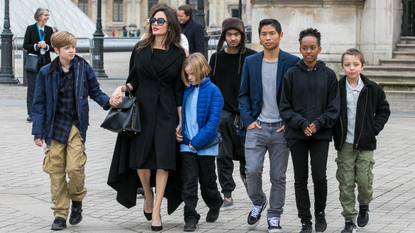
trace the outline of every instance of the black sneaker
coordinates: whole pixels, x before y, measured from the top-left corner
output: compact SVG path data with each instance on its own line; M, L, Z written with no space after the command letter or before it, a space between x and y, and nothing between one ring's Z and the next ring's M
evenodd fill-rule
M351 219L347 219L345 222L345 226L343 230L342 229L341 233L355 233L356 231L356 226Z
M219 210L214 210L210 209L207 214L206 218L206 222L214 222L218 219L219 215Z
M359 213L357 219L357 223L359 227L365 227L367 224L369 220L369 209L368 205L361 205L359 208Z
M249 214L247 218L247 226L252 228L257 226L259 223L259 222L261 215L262 211L264 210L267 205L267 200L260 206L252 205L252 209Z
M280 218L278 217L273 217L268 219L268 233L276 233L283 232L283 231L280 225Z
M71 225L75 225L79 224L82 220L82 202L80 202L72 201L71 215L70 216L69 222Z
M66 220L61 217L56 217L54 220L54 221L51 227L51 230L61 230L67 227L66 222Z
M192 232L196 230L198 221L197 222L196 218L188 218L185 223L184 230L186 232Z
M324 232L327 228L327 223L325 218L325 214L324 212L320 212L315 214L315 231L318 232Z
M311 221L307 221L309 222L302 223L302 227L300 233L312 233L313 229L312 231L312 225Z

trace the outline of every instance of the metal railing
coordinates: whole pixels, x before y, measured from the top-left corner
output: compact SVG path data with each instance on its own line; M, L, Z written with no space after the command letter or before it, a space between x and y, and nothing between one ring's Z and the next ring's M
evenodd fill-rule
M133 48L140 38L128 37L104 37L104 53L103 57L104 61L104 69L109 78L120 79L126 79L129 72L129 62ZM23 37L15 37L13 40L13 69L16 78L23 78L23 82L25 85L25 73L23 69L26 55L27 55L23 47ZM77 38L77 42L76 51L77 55L81 56L92 66L93 58L92 60L93 42L92 38ZM209 59L211 55L216 51L216 46L220 36L221 30L213 30L207 32L208 44L208 49L207 54ZM246 35L247 43L250 43L251 31L247 30ZM52 61L57 56L54 52L50 52ZM226 48L226 41L223 47Z

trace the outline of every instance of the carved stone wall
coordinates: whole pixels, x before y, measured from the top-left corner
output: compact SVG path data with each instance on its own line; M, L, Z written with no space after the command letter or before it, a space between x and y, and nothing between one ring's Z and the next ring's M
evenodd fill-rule
M291 0L252 0L253 49L262 50L262 46L259 44L258 25L260 20L266 18L274 18L280 21L284 35L281 44L281 48L286 51L300 55L299 48L298 35L300 31L310 27L316 28L322 33L322 52L319 59L336 62L340 60L340 55L347 49L353 47L360 49L363 51L369 64L378 64L379 58L391 58L395 46L399 39L401 24L402 6L400 1L391 0Z

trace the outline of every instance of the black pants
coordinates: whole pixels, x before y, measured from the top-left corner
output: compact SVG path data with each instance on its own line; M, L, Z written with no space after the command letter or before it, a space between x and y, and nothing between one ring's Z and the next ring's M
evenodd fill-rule
M32 108L34 96L35 86L36 86L37 74L36 72L32 72L24 71L26 72L27 82L27 111L28 115L31 115Z
M217 158L217 162L219 182L223 193L225 198L229 198L232 197L231 193L233 192L236 186L232 174L233 174L234 166L233 160L240 160L239 172L242 177L246 177L245 168L246 163L245 158L245 139L237 135L237 129L234 124L235 120L236 114L232 112L226 110L222 110L218 130L222 137L222 141L219 146L219 152Z
M298 216L301 220L302 223L312 220L312 217L310 211L310 200L307 186L308 180L308 154L310 151L311 165L311 172L314 185L315 213L322 212L325 210L327 197L327 180L326 175L328 151L329 141L311 140L300 140L290 147L293 164L295 183L295 189L296 203L298 211Z
M202 198L208 207L213 210L219 210L223 202L223 201L217 187L215 168L215 156L200 156L194 153L188 152L181 152L182 162L181 160L182 172L182 180L183 184L182 193L182 198L185 204L184 211L184 217L185 221L189 218L195 217L199 221L200 215L196 212L196 208L198 200L198 180L199 180Z

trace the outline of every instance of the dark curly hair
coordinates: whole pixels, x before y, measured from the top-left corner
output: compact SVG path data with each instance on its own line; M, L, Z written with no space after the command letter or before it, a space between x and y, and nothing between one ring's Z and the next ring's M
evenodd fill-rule
M316 38L318 42L318 46L321 46L321 34L317 29L309 28L300 32L299 37L300 46L303 38L308 36L312 36Z

